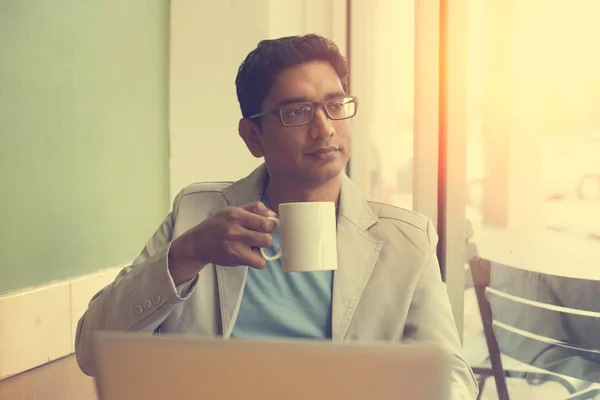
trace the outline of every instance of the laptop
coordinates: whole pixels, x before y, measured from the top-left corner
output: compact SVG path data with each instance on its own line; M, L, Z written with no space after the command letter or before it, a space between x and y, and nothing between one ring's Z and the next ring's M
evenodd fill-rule
M356 400L375 399L446 400L449 388L450 357L443 351L432 347L383 343L337 344L327 341L299 340L272 340L204 338L175 335L155 336L137 333L99 332L95 338L96 384L100 400L135 400L166 399L185 400L207 399L282 400L333 399Z

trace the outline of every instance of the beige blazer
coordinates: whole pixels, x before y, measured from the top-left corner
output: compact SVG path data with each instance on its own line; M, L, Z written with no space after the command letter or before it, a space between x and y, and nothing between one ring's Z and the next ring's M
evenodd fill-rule
M332 315L332 338L335 342L368 340L433 342L453 353L452 399L474 399L476 395L475 379L463 356L445 285L442 281L436 254L437 236L430 221L418 213L367 200L345 174L342 181L337 229L338 257L338 270L334 272ZM201 183L192 185L181 191L175 199L173 209L132 265L123 269L114 282L95 295L78 325L76 340L76 354L79 365L85 373L93 375L92 333L97 330L142 331L172 332L229 338L238 314L248 266L230 267L209 264L191 281L176 288L168 271L168 251L172 240L207 218L216 210L229 205L238 206L260 200L267 177L266 167L262 165L246 178L234 183Z

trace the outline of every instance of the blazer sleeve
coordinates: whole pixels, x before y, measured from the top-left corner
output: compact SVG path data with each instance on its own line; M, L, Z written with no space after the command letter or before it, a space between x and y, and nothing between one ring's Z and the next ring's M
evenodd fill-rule
M86 311L78 323L75 340L75 349L77 362L84 373L91 376L95 374L93 362L93 343L94 333L101 330L154 332L172 311L175 306L190 297L199 277L176 287L168 269L168 253L173 239L172 234L181 192L175 200L172 212L167 216L153 236L149 239L140 255L134 260L133 264L124 268L112 283L100 290L91 300Z
M409 308L404 339L408 341L412 340L432 343L443 348L452 356L451 371L450 400L471 400L477 397L478 388L473 372L465 360L462 352L462 348L449 300L446 285L441 278L440 268L436 253L436 248L438 237L432 224L429 220L427 230L429 242L429 254L416 286L412 302Z

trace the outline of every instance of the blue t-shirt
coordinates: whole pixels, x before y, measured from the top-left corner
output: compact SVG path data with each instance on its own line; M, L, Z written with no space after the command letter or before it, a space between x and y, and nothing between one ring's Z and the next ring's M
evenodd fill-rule
M235 338L264 338L269 337L331 339L331 326L333 271L295 272L283 272L281 258L273 261L269 261L263 271L249 268L240 308L238 316L231 336ZM273 246L267 250L268 254L273 254L280 244L280 233L277 228L273 233Z

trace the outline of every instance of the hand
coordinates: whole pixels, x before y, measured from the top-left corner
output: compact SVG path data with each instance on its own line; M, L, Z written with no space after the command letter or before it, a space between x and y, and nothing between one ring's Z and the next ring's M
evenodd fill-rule
M266 261L261 255L257 248L270 246L272 242L271 233L275 227L275 223L266 217L275 217L276 213L270 210L261 202L257 202L240 207L225 207L173 241L169 253L169 267L171 275L176 285L191 279L207 264L212 263L227 266L247 265L253 268L261 269L265 267Z

